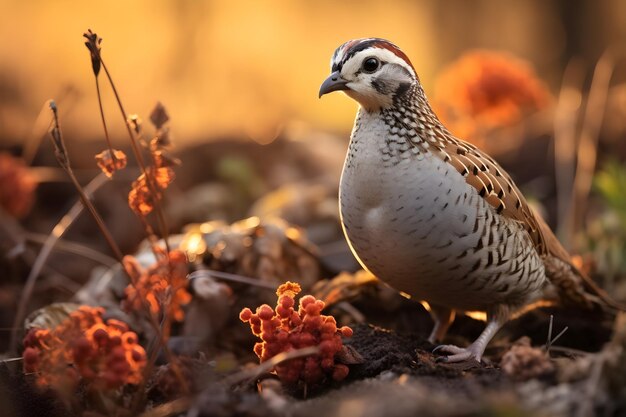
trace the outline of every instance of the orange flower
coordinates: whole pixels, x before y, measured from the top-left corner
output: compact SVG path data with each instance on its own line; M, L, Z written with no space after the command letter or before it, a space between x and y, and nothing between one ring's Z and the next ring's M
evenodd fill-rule
M37 185L36 180L29 170L22 159L14 157L8 153L4 152L0 152L0 206L10 214L18 218L25 216L29 211L34 201L34 192Z
M470 140L476 139L482 131L512 125L519 122L526 113L542 109L549 103L550 94L543 82L539 80L529 63L508 54L489 51L469 51L445 69L436 80L434 106L442 120L454 134Z
M142 372L147 361L145 350L138 343L138 337L134 332L130 331L125 323L118 320L110 319L105 322L102 318L104 310L98 307L82 306L54 329L31 329L24 339L25 349L23 353L24 371L37 374L36 382L38 386L51 388L60 392L71 393L76 387L80 380L85 381L90 389L99 390L117 389L125 384L138 384L142 378Z
M177 250L172 250L167 257L164 253L157 262L147 269L143 268L134 257L128 256L124 257L124 264L134 282L125 289L125 298L123 305L126 310L135 311L141 311L143 304L143 300L147 301L153 314L159 314L165 305L167 314L177 321L181 321L185 318L182 306L187 304L191 300L191 296L187 290L188 281L187 277L188 271L187 261L184 252Z
M154 169L150 167L147 170L147 174L151 181L152 190L147 181L145 174L140 175L133 183L128 198L131 209L140 215L145 216L151 212L154 208L155 204L159 202L162 198L162 190L165 190L174 179L174 171L168 167L163 167Z
M161 103L157 103L150 116L151 121L157 130L156 135L147 143L143 139L139 142L150 151L152 165L146 167L145 171L134 181L128 196L128 202L131 209L140 216L146 216L153 211L155 207L162 199L164 190L174 181L175 176L172 167L180 164L180 160L170 155L165 149L170 145L169 129L166 125L169 120L167 112ZM135 128L137 134L140 134L140 123L136 116L129 120Z
M162 150L154 150L152 154L155 166L161 168L165 168L180 165L181 163L180 159L176 158L171 155L166 151Z
M125 168L127 162L127 158L124 152L119 150L113 150L113 154L110 150L105 150L95 156L97 164L103 172L107 177L111 178L116 171Z

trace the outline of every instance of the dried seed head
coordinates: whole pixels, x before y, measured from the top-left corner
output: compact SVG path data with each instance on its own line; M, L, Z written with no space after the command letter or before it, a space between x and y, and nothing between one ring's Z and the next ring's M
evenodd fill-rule
M162 150L158 150L153 152L152 156L153 155L155 166L159 168L176 166L181 165L181 160L171 155L167 152Z
M142 121L140 117L136 114L132 114L128 116L127 121L127 122L138 136L141 132L142 128Z
M95 76L97 77L99 74L101 66L101 60L100 55L102 38L101 38L95 33L88 29L89 30L82 35L88 40L85 42L85 46L89 49L92 64L92 68Z
M153 124L157 129L161 129L164 124L169 120L169 116L164 106L158 101L155 106L150 115L150 119Z
M97 164L103 172L110 179L116 171L125 168L127 162L127 158L123 151L114 149L112 150L107 150L103 151L95 156Z
M169 127L165 126L158 130L157 134L151 139L150 144L150 149L154 151L160 149L171 146L171 139Z
M51 128L50 133L55 150L55 155L60 165L65 169L69 168L69 160L67 151L62 137L61 130L58 117L58 110L55 101L50 99L49 106L53 114L53 123Z

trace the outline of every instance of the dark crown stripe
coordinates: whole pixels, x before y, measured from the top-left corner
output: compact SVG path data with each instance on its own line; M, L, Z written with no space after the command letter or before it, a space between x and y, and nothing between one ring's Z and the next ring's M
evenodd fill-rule
M338 48L335 52L333 59L338 56L340 51L344 51L343 57L341 62L336 62L333 66L333 70L340 70L344 63L357 53L371 47L375 48L386 49L390 51L408 64L413 70L415 73L415 70L408 56L394 44L384 39L378 38L366 38L364 39L352 40L345 43Z

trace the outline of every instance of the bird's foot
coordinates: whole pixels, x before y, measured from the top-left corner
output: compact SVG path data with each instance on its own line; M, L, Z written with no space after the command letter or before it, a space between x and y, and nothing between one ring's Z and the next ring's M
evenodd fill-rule
M465 348L461 348L454 345L439 345L431 352L436 353L444 353L451 354L448 356L440 356L435 360L438 362L455 363L474 360L480 363L484 349L479 346L473 344Z

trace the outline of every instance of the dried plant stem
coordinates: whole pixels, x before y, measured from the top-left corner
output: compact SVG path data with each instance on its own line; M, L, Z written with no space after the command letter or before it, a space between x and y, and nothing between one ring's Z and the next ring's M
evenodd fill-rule
M123 261L123 254L107 228L102 218L91 201L69 165L65 165L60 161L67 173L79 194L80 199L91 215L96 223L99 229L113 253L120 263Z
M131 147L141 171L145 177L147 186L154 198L154 203L157 220L159 227L166 249L166 258L171 271L172 266L169 262L169 252L171 251L168 240L168 228L166 220L163 213L161 205L157 197L160 194L158 188L148 170L140 150L139 146L128 121L128 117L121 100L120 96L110 73L97 47L92 52L96 54L100 64L104 70L112 90L125 123L126 129L130 139ZM158 347L162 347L171 364L173 370L177 378L181 384L186 390L186 382L173 356L166 343L171 325L171 318L169 314L164 314L164 322L160 327L154 316L150 311L147 301L143 300L145 306L150 317L150 321L156 332L159 342L156 347L146 368L146 376L154 365L158 351ZM152 229L143 216L139 216L147 231L150 237L154 236ZM167 309L162 306L161 310L166 313ZM154 255L158 257L156 251Z
M95 207L88 197L86 192L76 178L70 165L61 130L56 106L52 100L49 107L53 110L54 120L53 128L51 134L55 148L55 154L61 166L67 173L78 192L83 206L87 208L94 219L105 239L111 248L116 258L122 266L129 278L131 285L135 286L136 284L133 277L124 266L123 255L121 251L112 237L105 224ZM156 332L159 333L160 326L156 320L152 320ZM146 311L150 312L150 308L147 301L142 299L142 303L147 310ZM103 182L106 178L105 174L100 174L97 178L103 177ZM154 317L149 312L150 317Z
M155 199L154 204L160 231L166 247L167 252L169 253L170 249L168 241L168 227L160 203L156 198L159 193L158 187L154 182L152 176L148 173L146 165L138 145L137 141L127 120L128 116L124 108L116 87L106 65L101 56L99 56L101 63L120 109L130 140L132 149L141 171L145 176L147 185Z
M99 110L103 126L105 137L106 142L113 162L113 166L117 166L116 165L117 158L113 149L108 130L102 103L101 93L99 84L99 80L98 75L94 74Z
M72 170L68 168L67 172L76 188L83 204L88 210L95 221L100 231L107 242L114 255L121 263L123 259L123 254L114 240L100 215L93 204L85 193L81 185L76 178Z
M580 231L584 220L585 204L591 188L597 157L597 145L599 134L603 119L610 82L615 65L615 53L610 49L605 52L596 65L586 105L581 133L577 151L577 164L572 201L574 210L572 215L573 233Z
M155 327L159 330L155 336L156 340L150 344L149 353L149 359L144 369L142 381L138 386L136 391L139 395L134 396L131 408L137 414L143 409L146 395L145 388L154 368L159 352L159 348L163 348L164 353L167 358L171 368L182 388L182 392L189 392L189 387L179 366L176 358L169 348L166 341L169 336L169 328L164 331L162 327L158 324L154 315L148 310L152 327ZM165 318L170 317L166 313Z
M55 155L60 165L67 173L78 192L83 206L86 207L94 219L105 239L111 248L115 256L122 266L124 271L128 276L132 286L136 287L135 280L124 265L123 258L123 254L113 239L104 222L93 204L89 199L85 191L76 178L71 167L62 134L59 121L57 108L55 102L50 100L50 107L53 113L54 119L53 127L51 130L51 135L55 149ZM186 388L186 382L176 364L175 359L168 347L166 341L161 330L161 326L152 313L147 300L141 298L142 306L147 313L149 322L154 330L159 343L156 350L161 346L170 360L174 371L182 386ZM153 368L156 358L156 354L154 357L146 366L145 375L149 375L147 372ZM143 400L145 394L137 397L139 401ZM20 318L13 327L17 327L22 319ZM164 316L169 320L169 314ZM144 378L144 385L147 378ZM25 303L23 308L25 311Z
M25 315L27 306L35 286L38 277L55 245L67 230L79 216L85 206L81 197L62 218L55 226L50 234L47 238L32 267L25 283L15 317L9 348L11 352L16 351L18 330ZM103 174L99 174L81 191L83 196L88 200L91 195L106 182L106 176Z

